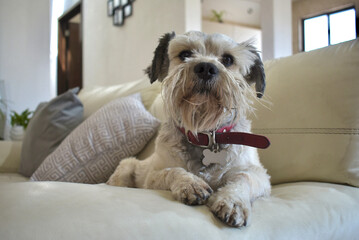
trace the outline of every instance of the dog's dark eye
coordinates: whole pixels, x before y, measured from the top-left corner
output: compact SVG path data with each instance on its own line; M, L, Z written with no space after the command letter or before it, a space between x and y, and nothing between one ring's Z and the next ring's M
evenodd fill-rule
M232 65L234 61L233 56L232 56L228 54L224 54L222 57L222 64L226 67L228 67Z
M191 57L192 56L192 52L187 50L184 51L183 51L179 54L179 58L183 61L187 58Z

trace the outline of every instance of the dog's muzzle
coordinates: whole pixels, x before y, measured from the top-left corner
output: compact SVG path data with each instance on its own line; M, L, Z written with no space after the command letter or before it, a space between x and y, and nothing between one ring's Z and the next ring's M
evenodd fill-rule
M194 68L194 71L198 78L206 82L209 81L213 80L218 74L219 70L218 69L214 64L207 62L200 62L202 63L198 63Z

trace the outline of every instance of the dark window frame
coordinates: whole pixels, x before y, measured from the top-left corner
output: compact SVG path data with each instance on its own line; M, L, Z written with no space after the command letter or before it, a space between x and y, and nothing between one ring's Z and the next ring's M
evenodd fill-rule
M356 14L356 38L358 38L359 36L359 20L355 6L354 5L349 7L348 7L334 11L324 13L313 16L306 18L302 19L301 25L302 29L302 51L305 52L305 29L304 24L305 20L306 20L326 15L328 18L328 27L327 25L328 31L328 46L332 45L334 45L330 43L330 15L345 11L349 10L354 9L354 10Z

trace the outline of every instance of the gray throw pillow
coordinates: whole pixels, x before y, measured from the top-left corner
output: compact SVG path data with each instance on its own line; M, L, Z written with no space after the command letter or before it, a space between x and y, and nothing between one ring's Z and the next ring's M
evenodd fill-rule
M41 181L56 181L86 183L102 183L106 182L117 166L122 159L138 154L157 131L160 122L148 112L142 104L140 93L114 100L102 107L88 118L70 134L52 154L48 156L32 176L30 180Z
M74 88L58 96L47 103L41 103L37 108L26 130L22 145L21 158L21 162L19 172L26 177L30 177L40 165L46 157L56 149L67 135L83 121L83 105L76 95L80 88Z

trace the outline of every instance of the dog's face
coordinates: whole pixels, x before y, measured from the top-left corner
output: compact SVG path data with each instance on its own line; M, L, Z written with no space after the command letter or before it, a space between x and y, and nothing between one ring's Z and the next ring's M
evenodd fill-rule
M265 78L262 62L255 48L248 42L238 44L227 36L220 34L207 35L201 32L189 32L185 34L176 36L173 32L164 35L155 51L155 56L151 66L146 70L152 82L158 80L164 83L162 91L166 109L169 115L178 125L194 132L213 130L225 122L230 121L235 122L238 116L245 114L251 107L250 97L254 95L250 85L255 82L258 97L262 97L265 86Z

